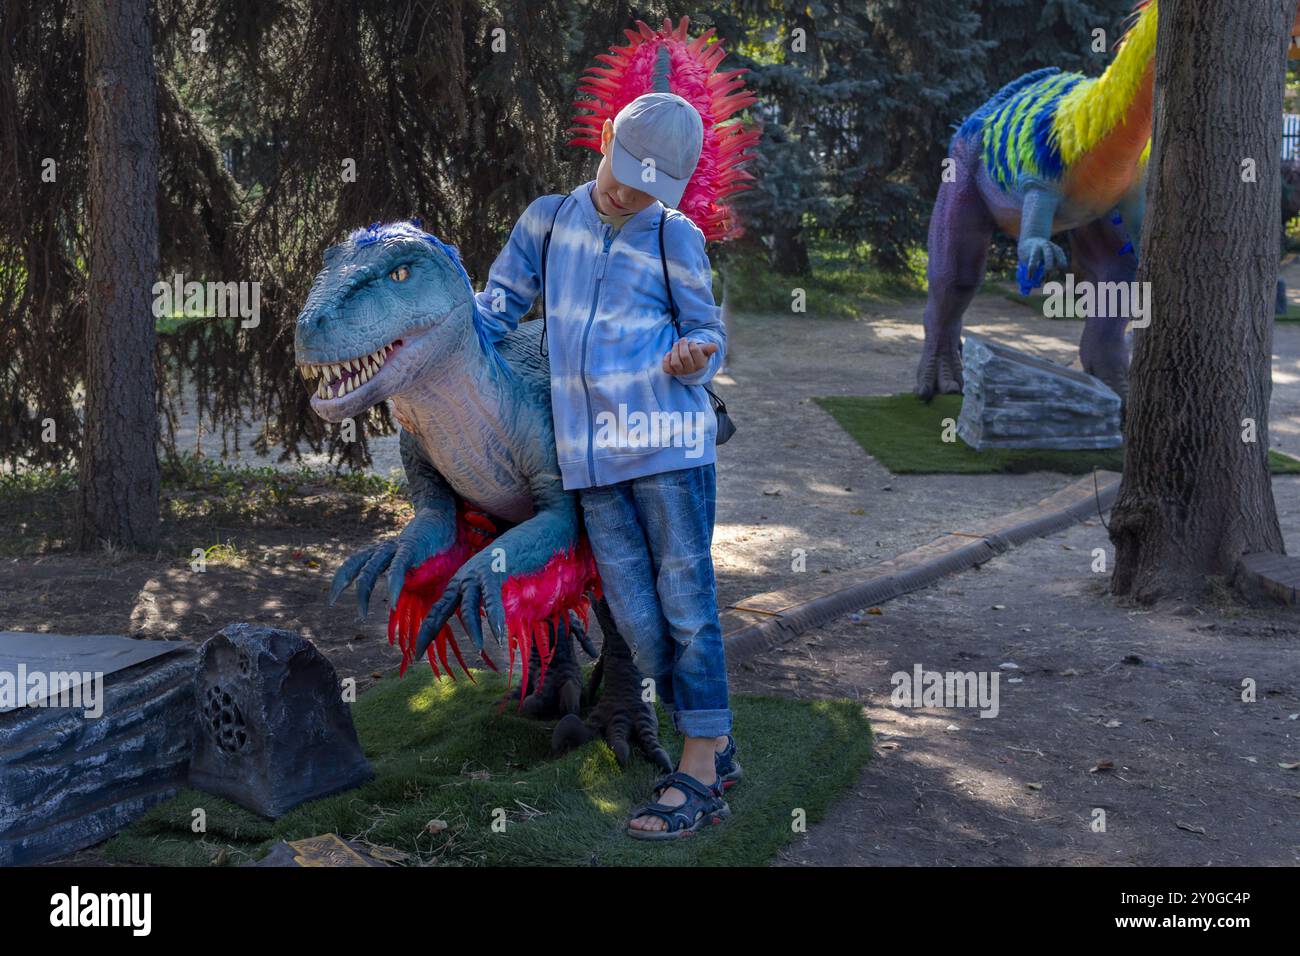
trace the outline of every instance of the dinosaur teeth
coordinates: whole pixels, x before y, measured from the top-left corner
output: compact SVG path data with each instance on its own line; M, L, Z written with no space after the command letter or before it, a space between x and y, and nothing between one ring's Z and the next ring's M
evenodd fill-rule
M382 369L388 358L396 349L394 343L389 343L364 356L343 360L339 362L299 366L299 370L305 380L318 379L315 395L323 399L338 399L361 387Z

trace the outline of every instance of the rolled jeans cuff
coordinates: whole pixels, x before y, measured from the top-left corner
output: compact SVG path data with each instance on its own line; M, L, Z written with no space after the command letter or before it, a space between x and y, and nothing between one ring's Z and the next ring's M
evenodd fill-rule
M732 733L732 713L731 709L709 710L695 710L687 711L674 709L672 713L674 728L685 737L700 738L720 737Z

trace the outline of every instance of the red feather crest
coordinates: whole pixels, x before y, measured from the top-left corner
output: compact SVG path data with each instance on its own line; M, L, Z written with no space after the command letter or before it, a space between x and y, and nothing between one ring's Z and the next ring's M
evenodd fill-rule
M712 42L713 28L692 39L686 36L690 18L683 16L674 29L667 18L657 32L638 20L636 31L625 30L629 43L597 56L599 64L588 68L577 89L592 98L574 101L579 110L570 129L570 144L600 150L600 132L606 119L612 120L629 101L654 90L654 74L659 48L667 47L670 65L668 74L669 90L690 102L702 116L704 135L700 160L680 202L680 211L690 218L710 241L736 238L743 232L730 205L723 201L731 194L749 188L753 176L739 167L748 160L761 132L730 118L756 101L756 97L744 88L743 69L719 72L717 68L726 55L720 40Z

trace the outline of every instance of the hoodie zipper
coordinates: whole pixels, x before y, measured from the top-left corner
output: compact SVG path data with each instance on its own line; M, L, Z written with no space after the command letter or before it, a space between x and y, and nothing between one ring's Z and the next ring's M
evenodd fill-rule
M587 456L588 486L594 485L594 414L587 376L587 359L589 335L594 322L601 287L605 273L610 249L614 237L612 229L605 225L602 251L596 262L596 278L591 306L582 337L582 348L581 375L588 417Z

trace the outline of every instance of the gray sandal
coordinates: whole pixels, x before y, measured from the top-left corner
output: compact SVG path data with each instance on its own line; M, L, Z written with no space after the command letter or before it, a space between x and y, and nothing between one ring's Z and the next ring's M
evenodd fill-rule
M685 802L678 806L669 806L656 802L650 802L633 811L631 819L652 815L663 820L667 828L662 830L644 830L631 827L629 819L627 834L634 839L653 840L668 840L690 836L707 826L719 824L730 816L730 810L720 791L683 772L677 771L662 779L655 787L656 800L667 788L674 787L686 795Z

